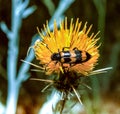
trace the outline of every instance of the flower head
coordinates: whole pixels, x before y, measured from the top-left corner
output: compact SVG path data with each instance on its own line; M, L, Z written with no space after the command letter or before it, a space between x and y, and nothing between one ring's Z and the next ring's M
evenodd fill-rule
M52 33L50 30L47 23L47 25L44 25L44 29L45 33L41 32L40 33L42 40L37 40L34 45L33 48L34 49L37 60L40 60L40 64L46 69L46 74L51 75L49 74L56 73L65 72L66 70L70 72L75 72L83 75L84 76L88 75L93 69L94 67L97 63L99 56L99 51L98 49L99 45L96 45L96 44L99 39L100 38L96 38L98 33L94 35L94 33L93 33L89 35L92 25L87 28L87 22L85 23L83 27L81 27L82 23L83 22L79 22L79 19L77 19L75 24L73 23L73 19L71 19L70 25L68 28L67 18L65 18L65 20L60 22L60 27L58 30L57 25L55 20L54 23L54 27ZM60 52L68 51L68 52L72 52L75 48L81 52L81 53L83 52L85 53L81 54L81 59L85 59L86 55L84 54L88 53L91 56L88 61L76 63L75 62L71 63L64 63L64 56L61 60L61 57L58 61L56 60L52 60L52 55L56 53L56 54L60 54ZM76 59L77 59L75 56L74 58L70 58L71 60ZM63 50L64 48L64 51Z

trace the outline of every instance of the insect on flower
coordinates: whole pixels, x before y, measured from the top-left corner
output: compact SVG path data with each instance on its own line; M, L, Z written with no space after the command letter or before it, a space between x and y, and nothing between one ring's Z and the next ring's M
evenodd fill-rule
M42 26L44 26L44 32L40 32L38 28L41 39L38 39L32 47L33 48L35 53L36 59L40 61L40 66L30 63L28 63L38 68L46 73L47 75L56 74L53 80L37 79L32 78L31 80L34 80L46 82L50 83L43 90L47 88L52 85L59 91L60 91L62 95L64 100L71 94L74 93L77 97L80 103L81 103L80 97L77 91L80 83L80 77L83 76L89 76L95 74L103 73L112 68L110 67L97 70L93 70L97 62L100 55L99 56L99 51L98 49L100 45L97 45L97 40L98 42L99 38L96 38L99 32L97 34L91 33L90 35L90 31L92 27L92 25L90 25L87 29L87 23L84 24L83 28L81 27L82 23L81 21L80 23L78 18L75 24L73 23L73 19L71 19L70 26L67 25L67 18L65 18L65 20L60 22L60 28L58 29L56 21L54 21L54 26L53 31L50 31L50 27L49 29L48 24ZM89 88L86 84L85 87Z
M99 39L100 38L96 38L99 32L96 34L92 33L89 35L90 33L89 33L92 27L92 24L87 30L87 24L86 22L82 29L82 26L81 28L82 23L81 21L80 23L78 18L75 24L73 24L73 19L71 19L70 26L67 25L67 18L65 18L65 21L61 21L59 30L56 23L56 21L54 21L54 25L53 32L51 32L48 26L48 22L45 26L44 24L44 32L40 32L38 29L40 35L42 39L38 39L35 43L33 47L35 54L37 60L40 60L40 64L42 65L45 70L45 72L48 76L49 75L53 73L59 74L62 70L63 73L65 71L64 68L68 68L68 69L71 73L72 71L82 75L85 76L86 76L91 73L94 67L97 63L99 56L99 51L98 49L99 45L97 46L96 44Z

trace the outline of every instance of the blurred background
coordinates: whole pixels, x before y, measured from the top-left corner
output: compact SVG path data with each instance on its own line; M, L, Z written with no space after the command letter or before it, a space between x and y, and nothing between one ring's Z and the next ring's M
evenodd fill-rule
M110 1L104 0L74 0L74 2L67 8L63 14L70 20L72 17L75 21L77 17L78 19L84 23L87 21L88 25L93 24L93 27L91 31L95 33L100 30L101 31L99 35L100 39L99 43L101 43L99 64L97 65L95 69L99 69L107 67L113 67L113 69L108 71L108 73L96 75L95 76L87 77L83 80L92 88L92 91L85 89L81 96L82 101L85 106L85 110L78 114L120 114L120 70L120 12L120 0L108 0ZM43 24L50 20L56 11L59 5L60 1L65 1L63 0L30 0L28 7L33 5L36 6L36 10L32 14L26 18L22 20L21 27L19 33L19 52L18 56L17 73L22 63L20 60L26 58L27 52L32 40L32 38L37 32L36 27L43 28ZM36 81L32 81L28 79L21 84L17 105L17 109L16 114L37 114L45 101L46 103L47 96L51 93L52 89L48 90L41 94L41 90L45 87L46 83ZM0 29L0 103L5 106L6 104L8 85L7 65L7 61L8 53L7 55L8 47L8 39L6 34ZM4 21L10 30L11 28L11 12L12 2L8 0L0 0L0 22ZM34 68L32 65L29 70L30 77L41 78L47 78L44 73L36 72L31 72L30 69ZM33 59L32 63L38 64L37 60Z

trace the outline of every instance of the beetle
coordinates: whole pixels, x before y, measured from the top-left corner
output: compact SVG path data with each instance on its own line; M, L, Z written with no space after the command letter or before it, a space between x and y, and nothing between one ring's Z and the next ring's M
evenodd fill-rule
M63 47L62 51L58 51L58 53L53 53L51 56L51 61L56 61L56 63L59 62L63 63L62 64L66 63L71 64L81 64L87 61L91 58L91 56L88 52L84 51L78 49L77 47L73 48L73 50L69 50L65 51L65 48L69 48L67 47Z

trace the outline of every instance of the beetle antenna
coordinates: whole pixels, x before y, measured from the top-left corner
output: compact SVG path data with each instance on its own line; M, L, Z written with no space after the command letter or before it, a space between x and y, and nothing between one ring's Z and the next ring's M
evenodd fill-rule
M53 55L53 53L49 48L47 44L46 43L46 47Z

